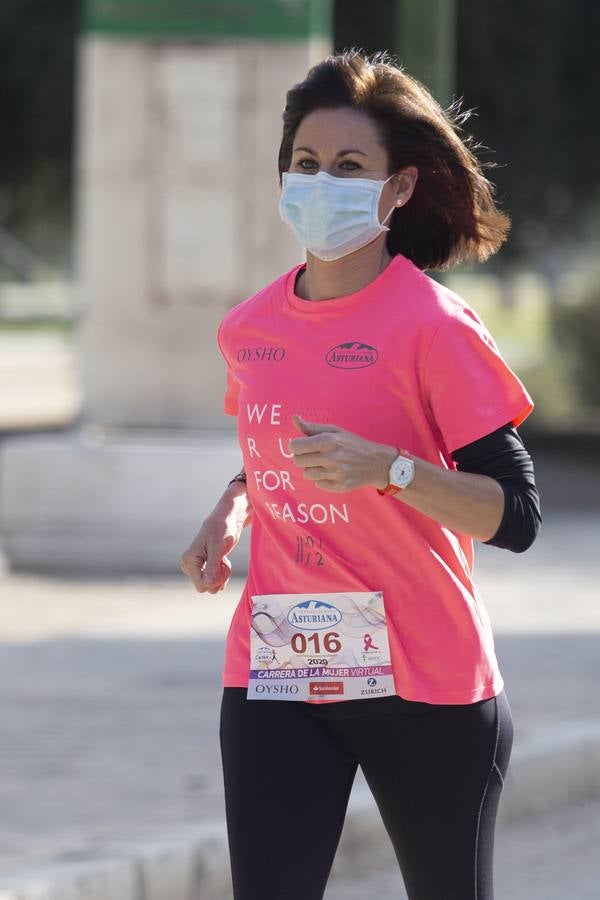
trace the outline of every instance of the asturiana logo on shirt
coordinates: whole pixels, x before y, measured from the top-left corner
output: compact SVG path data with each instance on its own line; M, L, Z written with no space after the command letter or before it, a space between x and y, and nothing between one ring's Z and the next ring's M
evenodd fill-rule
M374 364L378 358L378 351L370 345L359 341L351 341L338 344L327 352L325 359L328 364L333 367L343 369L352 369L363 368Z
M288 611L287 618L289 624L296 628L308 630L321 630L339 624L342 620L342 613L334 606L323 601L309 600L295 605Z

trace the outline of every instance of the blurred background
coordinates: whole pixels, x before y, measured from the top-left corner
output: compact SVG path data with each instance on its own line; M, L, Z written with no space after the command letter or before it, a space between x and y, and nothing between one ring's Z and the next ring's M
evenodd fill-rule
M600 611L600 133L595 114L600 83L600 6L590 0L483 3L472 0L70 0L4 0L0 7L0 74L3 125L0 146L0 638L4 813L0 831L0 874L22 880L43 869L48 889L80 867L119 857L130 867L135 840L147 883L164 876L164 897L228 897L218 746L218 700L224 636L242 585L248 550L247 533L233 555L235 577L222 595L198 596L179 570L179 559L240 462L233 419L222 413L225 373L215 334L224 312L303 258L277 211L277 156L285 91L325 54L351 47L389 51L446 106L460 101L502 207L513 219L508 243L485 264L432 274L476 307L537 405L520 430L534 460L544 513L542 535L523 557L478 545L476 573L491 616L515 724L515 746L498 839L498 889L500 898L598 897L600 870L592 848L600 838L600 702L598 698ZM401 897L401 882L389 856L370 853L359 869L351 822L328 897ZM168 877L147 848L167 840L178 874ZM210 831L213 867L199 863ZM123 900L133 888L117 878Z

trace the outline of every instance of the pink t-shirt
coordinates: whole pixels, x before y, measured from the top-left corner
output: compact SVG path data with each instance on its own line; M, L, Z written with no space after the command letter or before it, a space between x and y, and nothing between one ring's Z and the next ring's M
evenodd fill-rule
M302 436L291 422L293 412L314 423L332 423L372 441L396 446L443 468L457 469L450 453L510 422L518 426L535 407L529 393L499 353L498 347L478 315L462 298L427 275L403 255L395 255L386 269L361 291L319 302L299 298L293 291L300 264L227 312L218 329L218 342L228 368L224 412L237 416L238 436L253 510L247 578L227 635L223 686L248 686L252 594L382 590L385 605L396 693L406 699L437 704L467 704L499 694L504 684L496 659L491 621L473 580L473 541L389 495L381 496L372 485L341 493L318 488L292 460L287 439Z

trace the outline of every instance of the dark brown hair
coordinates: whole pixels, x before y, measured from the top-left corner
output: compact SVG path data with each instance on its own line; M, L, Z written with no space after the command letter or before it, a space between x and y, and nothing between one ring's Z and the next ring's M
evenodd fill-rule
M498 250L506 239L511 224L509 216L497 208L494 202L495 186L483 175L483 169L496 164L480 162L473 152L481 147L461 127L472 111L460 111L460 99L444 110L424 85L391 62L388 52L380 52L369 57L354 48L325 59L310 69L305 79L288 90L283 117L283 134L278 157L279 176L290 167L295 134L303 118L317 109L347 107L364 112L375 122L389 159L388 175L408 166L417 166L419 173L413 194L406 205L395 210L389 223L391 229L386 238L390 255L401 253L422 269L446 270L460 261L482 262Z

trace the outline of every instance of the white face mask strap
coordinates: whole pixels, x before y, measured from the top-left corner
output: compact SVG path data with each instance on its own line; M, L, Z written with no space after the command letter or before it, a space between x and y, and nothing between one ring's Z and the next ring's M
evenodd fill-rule
M380 224L384 225L391 216L394 211L397 207L401 206L403 202L402 200L396 200L390 210L386 215L383 220ZM383 186L389 181L398 173L393 173L383 182L381 190L383 191Z
M392 207L388 213L384 218L380 224L385 225L387 221L390 217L395 209L397 204L395 203Z

